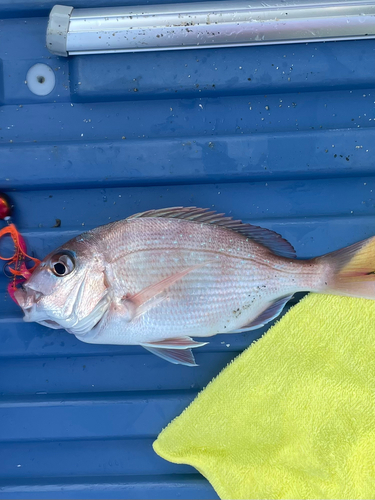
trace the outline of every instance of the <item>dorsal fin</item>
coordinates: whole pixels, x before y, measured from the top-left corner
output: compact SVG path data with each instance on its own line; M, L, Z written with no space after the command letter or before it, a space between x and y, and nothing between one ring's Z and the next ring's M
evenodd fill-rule
M127 218L127 220L138 218L150 217L171 218L182 219L200 223L212 224L226 228L236 232L266 247L277 255L288 258L296 258L294 247L277 233L271 230L245 223L239 220L235 220L231 217L227 217L223 214L217 213L208 209L203 209L195 207L174 207L156 210L151 210L133 215Z

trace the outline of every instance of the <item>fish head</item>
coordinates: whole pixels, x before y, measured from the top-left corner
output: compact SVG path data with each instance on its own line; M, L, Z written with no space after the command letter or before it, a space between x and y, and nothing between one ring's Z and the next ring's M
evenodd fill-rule
M90 244L90 239L78 237L52 252L39 264L30 277L15 293L15 298L24 312L24 322L36 322L51 328L58 328L73 329L78 327L84 323L86 330L100 320L99 313L104 314L103 306L97 314L92 314L107 294L104 270L103 259L94 244ZM91 321L85 321L91 314Z

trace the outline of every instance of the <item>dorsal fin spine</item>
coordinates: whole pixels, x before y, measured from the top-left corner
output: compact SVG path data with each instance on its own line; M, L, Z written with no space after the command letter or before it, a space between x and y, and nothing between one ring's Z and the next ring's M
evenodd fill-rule
M231 217L226 216L222 213L217 213L208 209L203 209L195 207L174 207L165 209L152 210L136 214L127 218L127 220L150 217L151 218L171 218L192 221L190 222L210 224L234 231L255 242L264 246L270 250L276 255L292 259L296 257L294 249L291 244L277 233L271 230L245 223L239 220L235 220Z

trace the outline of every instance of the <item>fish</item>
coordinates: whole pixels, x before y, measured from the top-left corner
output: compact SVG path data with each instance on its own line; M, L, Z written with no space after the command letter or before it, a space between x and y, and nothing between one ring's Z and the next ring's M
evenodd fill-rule
M298 260L292 245L281 236L273 231L236 220L211 210L194 207L173 207L165 209L151 210L87 231L65 243L44 258L26 282L15 293L15 297L24 314L24 322L35 322L53 329L64 329L84 342L94 344L139 345L167 361L188 366L197 366L192 350L207 343L195 339L205 338L224 333L238 333L260 328L279 316L287 302L298 292L313 292L375 299L375 236L340 250L308 260Z

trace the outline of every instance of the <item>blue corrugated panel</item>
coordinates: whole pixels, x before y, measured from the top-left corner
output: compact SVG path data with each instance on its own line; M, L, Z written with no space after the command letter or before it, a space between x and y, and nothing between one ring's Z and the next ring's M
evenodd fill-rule
M375 234L375 89L375 40L195 51L82 56L65 59L51 56L45 47L46 16L54 1L0 0L0 138L0 187L11 195L16 205L15 221L39 258L80 231L148 209L180 205L205 206L278 231L294 245L300 258L319 255ZM226 364L266 330L217 337L196 353L198 369L172 365L138 347L86 345L71 335L22 322L20 311L6 295L6 277L0 277L0 498L217 498L209 484L193 468L171 464L156 457L150 445L156 436ZM56 89L47 97L34 96L24 83L28 69L37 62L49 64L56 76ZM79 7L104 5L104 1L82 0L68 3ZM54 229L55 219L61 219L61 227ZM134 3L115 0L110 5Z

